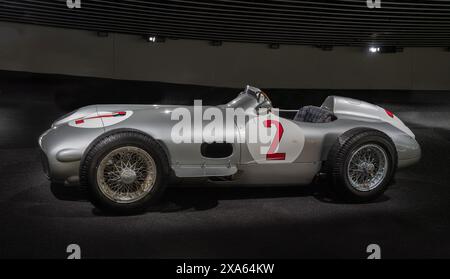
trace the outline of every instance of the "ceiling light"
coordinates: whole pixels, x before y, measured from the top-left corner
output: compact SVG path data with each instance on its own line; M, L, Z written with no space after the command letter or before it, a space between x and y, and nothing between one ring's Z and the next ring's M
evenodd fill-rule
M153 35L145 35L144 38L145 38L147 42L156 43L161 43L165 42L165 37L161 36Z
M369 52L372 53L380 53L384 54L391 53L403 52L403 47L395 46L373 46L369 47Z
M369 52L373 53L377 53L380 52L381 48L379 47L370 47L369 50Z

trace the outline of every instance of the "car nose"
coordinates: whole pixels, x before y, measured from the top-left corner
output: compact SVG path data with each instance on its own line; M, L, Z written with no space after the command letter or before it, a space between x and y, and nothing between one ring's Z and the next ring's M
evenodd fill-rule
M42 150L43 146L42 144L45 137L50 133L53 128L49 128L51 129L46 130L44 133L39 136L38 141L39 145Z

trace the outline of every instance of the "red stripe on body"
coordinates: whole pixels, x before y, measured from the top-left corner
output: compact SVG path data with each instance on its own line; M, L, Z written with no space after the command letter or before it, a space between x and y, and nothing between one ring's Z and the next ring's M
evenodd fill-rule
M124 116L126 115L126 113L125 111L121 111L119 112L115 112L111 114L100 115L86 118L75 120L75 124L79 125L84 123L84 120L88 120L92 119L103 118L111 117Z

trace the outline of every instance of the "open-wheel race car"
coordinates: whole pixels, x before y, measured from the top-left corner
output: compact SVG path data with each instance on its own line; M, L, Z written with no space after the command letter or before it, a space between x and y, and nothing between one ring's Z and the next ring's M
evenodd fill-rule
M93 105L81 108L57 120L39 139L45 173L52 182L87 187L92 202L100 209L122 214L129 214L141 211L157 201L170 177L187 178L204 178L219 185L294 185L309 184L318 176L326 175L331 186L340 197L348 201L363 202L375 199L385 191L398 168L409 166L420 159L421 150L411 130L393 113L378 106L354 99L329 95L320 107L306 106L299 109L292 119L282 115L290 111L274 109L268 95L256 88L248 86L236 98L227 104L213 107L202 107L206 114L198 120L198 109L194 106L152 105ZM231 120L231 125L226 125L205 137L203 128L217 120L220 113ZM261 142L257 135L253 141L249 140L252 127L268 130L267 140ZM244 117L240 120L225 116L229 113L239 110Z

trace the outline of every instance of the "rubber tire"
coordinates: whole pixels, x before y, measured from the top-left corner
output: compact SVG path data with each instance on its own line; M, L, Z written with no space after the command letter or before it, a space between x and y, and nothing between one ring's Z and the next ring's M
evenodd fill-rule
M131 215L140 213L146 210L150 205L154 205L159 199L163 192L166 185L168 164L168 159L161 145L147 135L133 131L122 131L106 135L95 142L91 147L87 153L80 168L80 179L81 185L87 188L90 200L97 208L106 213L122 215ZM113 150L125 146L132 146L140 148L146 151L155 161L157 174L155 183L152 189L146 196L135 202L123 204L117 203L104 196L98 186L96 176L98 165L105 156Z
M385 192L393 178L397 167L397 153L396 148L391 138L381 131L367 128L354 128L340 135L328 153L328 157L326 163L326 167L331 187L338 197L347 202L356 202L361 203L375 200ZM359 191L352 187L347 177L347 167L350 154L356 149L365 144L371 143L376 144L383 148L387 155L388 159L388 171L384 179L379 186L372 190L365 192Z

